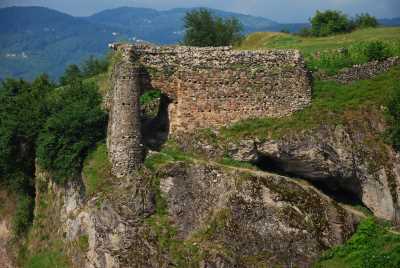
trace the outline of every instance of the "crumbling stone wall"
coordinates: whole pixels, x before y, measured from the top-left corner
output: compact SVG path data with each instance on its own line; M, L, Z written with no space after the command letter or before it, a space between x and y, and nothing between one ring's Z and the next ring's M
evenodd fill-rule
M345 68L341 70L335 76L330 76L325 73L318 72L313 75L317 79L330 80L335 81L342 84L347 84L356 81L366 79L371 79L382 73L387 72L391 68L396 65L400 65L400 57L393 57L380 61L373 61L363 64L355 65L350 68Z
M159 47L147 45L114 44L113 48L122 52L125 58L138 58L142 65L146 68L151 87L159 89L170 97L173 101L169 108L170 128L172 132L183 131L191 131L198 128L217 127L225 125L244 119L262 117L280 117L288 115L307 106L311 100L311 87L310 78L300 53L296 50L246 51L239 51L233 50L229 47L211 48L198 48L177 46L173 47Z
M143 162L144 158L144 149L142 142L140 119L140 109L139 98L141 93L142 83L142 69L139 63L130 58L124 57L113 66L112 79L113 88L111 92L109 112L110 117L109 121L107 138L108 152L109 157L112 164L112 174L118 177L123 177L130 174L135 170L139 168Z

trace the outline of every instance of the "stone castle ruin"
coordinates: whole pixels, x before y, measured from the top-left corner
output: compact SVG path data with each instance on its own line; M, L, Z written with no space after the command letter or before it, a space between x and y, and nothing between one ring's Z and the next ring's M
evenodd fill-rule
M200 48L177 46L165 47L137 44L113 44L112 48L122 54L122 58L113 68L113 89L111 93L110 118L108 139L109 153L115 174L122 176L134 169L143 160L143 148L140 130L140 112L139 97L147 90L158 89L169 99L168 114L169 131L173 133L184 132L191 132L199 128L218 127L246 119L262 117L280 117L289 115L307 106L311 100L311 80L301 55L297 50L243 51L233 50L229 47L209 48Z

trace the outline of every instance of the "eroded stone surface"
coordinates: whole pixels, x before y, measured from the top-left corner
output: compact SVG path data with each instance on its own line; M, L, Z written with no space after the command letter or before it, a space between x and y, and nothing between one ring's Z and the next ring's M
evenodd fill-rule
M347 190L357 197L378 217L399 222L399 211L400 157L389 146L374 138L383 132L383 126L378 124L380 120L376 119L366 120L361 123L367 129L360 129L360 126L322 126L316 129L287 135L279 139L270 139L261 142L249 141L236 144L231 144L229 152L236 160L245 161L259 157L265 157L264 164L267 169L270 164L275 169L292 176L304 178L311 181L322 182L333 190L338 189ZM245 152L255 152L251 155Z
M199 242L200 247L206 252L205 267L252 267L246 261L259 258L259 262L269 266L280 265L286 267L295 264L299 267L307 267L318 257L322 250L344 242L353 231L357 219L337 205L333 201L309 188L300 186L289 179L278 175L269 175L265 173L254 174L233 170L229 170L211 165L195 164L182 164L172 166L165 171L160 184L169 186L161 188L167 199L170 216L178 228L178 236L183 239L189 239L213 224L218 225L216 229L209 231L207 241ZM214 247L220 249L217 253L212 251Z

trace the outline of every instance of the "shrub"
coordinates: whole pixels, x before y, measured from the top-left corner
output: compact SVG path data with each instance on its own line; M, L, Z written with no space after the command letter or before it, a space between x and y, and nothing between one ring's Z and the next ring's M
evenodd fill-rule
M202 47L211 46L222 46L231 45L238 42L242 39L241 31L242 27L241 23L235 18L231 18L223 19L214 15L208 9L199 9L187 13L184 19L185 34L183 44L190 46L198 46Z
M315 15L310 20L312 26L311 31L314 36L327 36L335 34L347 32L351 30L351 22L345 14L340 11L332 10L328 10L324 12L321 12L317 10Z
M367 44L365 48L365 54L368 59L368 61L377 60L382 60L388 58L390 55L388 49L385 44L381 41L375 41Z
M55 97L52 104L52 113L47 120L41 133L38 140L37 157L40 164L53 173L56 182L64 182L65 179L73 177L79 173L81 169L83 160L89 149L93 147L99 141L104 139L107 119L106 114L101 108L101 99L95 84L89 83L76 82L62 89L60 95Z
M366 28L374 28L378 26L379 24L376 18L372 16L367 13L363 13L356 15L354 22L354 26L359 29Z
M14 217L13 216L12 226L14 235L18 237L26 233L33 220L33 214L34 202L33 198L27 195L20 195L18 199L17 205Z

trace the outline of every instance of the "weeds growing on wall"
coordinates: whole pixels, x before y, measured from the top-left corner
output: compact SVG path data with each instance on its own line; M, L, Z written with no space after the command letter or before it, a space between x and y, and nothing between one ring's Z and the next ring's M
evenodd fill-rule
M321 52L306 55L307 64L309 68L314 71L321 70L326 72L329 74L334 74L339 70L346 67L350 67L356 64L361 64L376 60L383 60L389 57L396 56L400 56L400 41L387 42L377 41L365 42L356 43L346 48L330 50L325 50Z

